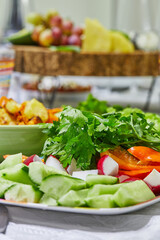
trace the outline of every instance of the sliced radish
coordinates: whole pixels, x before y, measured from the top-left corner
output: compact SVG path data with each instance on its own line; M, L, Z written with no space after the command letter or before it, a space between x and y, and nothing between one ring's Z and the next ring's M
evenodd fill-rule
M72 177L78 178L84 180L86 180L86 176L90 174L98 175L98 170L96 169L97 170L92 170L80 171L76 171L72 173Z
M46 165L49 166L53 167L58 170L63 171L65 171L66 173L66 171L63 167L59 160L55 157L51 155L47 158L46 163Z
M120 184L121 183L128 179L129 178L131 178L127 175L117 175L116 177L120 178L119 179Z
M42 160L38 155L35 154L29 157L25 160L24 159L23 163L28 166L31 162L38 162L43 163Z
M121 183L130 182L137 181L138 180L142 180L139 178L134 177L130 177L128 178L127 178L122 181L121 182Z
M72 159L71 164L67 167L66 172L67 170L68 174L73 175L71 174L75 171L79 171L82 169L78 168L77 168L76 164L77 166L77 164L75 159Z
M159 195L160 193L160 173L155 169L153 169L151 173L146 177L143 179L146 183L151 189L155 194L155 195Z
M112 158L107 155L104 155L98 162L97 166L98 170L98 173L102 175L107 175L116 176L118 174L119 166L117 162L112 159Z

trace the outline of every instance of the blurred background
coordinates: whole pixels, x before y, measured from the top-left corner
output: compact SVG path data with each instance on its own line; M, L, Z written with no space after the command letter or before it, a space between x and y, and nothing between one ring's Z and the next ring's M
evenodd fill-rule
M152 50L153 42L158 39L159 40L160 26L160 0L83 0L29 0L0 0L0 36L1 48L8 45L4 40L6 36L18 31L25 27L29 29L30 25L26 22L26 18L29 13L34 12L44 14L51 9L55 9L64 17L72 20L76 25L84 27L85 18L97 19L105 28L123 31L133 40L136 36L144 37L144 33L148 33L147 38L150 40L147 51ZM128 106L138 107L147 111L160 112L160 88L159 77L153 78L152 76L142 77L87 77L60 76L56 77L47 76L41 79L40 89L51 89L54 87L63 86L63 90L67 89L67 91L42 92L37 89L37 82L39 83L40 76L37 75L23 74L16 72L11 73L8 69L7 76L7 80L11 75L10 89L9 87L8 97L15 99L18 103L35 97L43 102L48 107L58 107L64 104L69 104L74 106L80 101L84 100L90 92L96 97L101 100L107 100L109 104L119 104L123 106ZM159 41L157 47L153 50L159 50ZM79 89L79 86L84 87L79 91L74 89ZM72 88L72 92L68 90Z

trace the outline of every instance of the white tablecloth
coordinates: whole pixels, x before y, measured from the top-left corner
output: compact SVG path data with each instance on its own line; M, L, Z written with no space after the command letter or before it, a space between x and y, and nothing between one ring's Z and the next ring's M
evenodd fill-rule
M113 232L95 232L75 230L67 230L52 228L43 227L30 225L21 224L17 224L10 222L7 228L6 234L0 234L0 240L64 240L62 239L69 240L83 240L81 239L90 240L124 240L149 240L156 239L156 240L160 239L160 216L153 216L150 220L147 225L143 227L136 231L131 231L117 232L111 233Z

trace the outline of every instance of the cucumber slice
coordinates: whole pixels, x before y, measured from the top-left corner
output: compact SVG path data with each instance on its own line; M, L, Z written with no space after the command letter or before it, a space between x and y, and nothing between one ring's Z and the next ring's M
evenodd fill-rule
M83 190L79 190L77 191L71 190L63 196L58 200L58 204L62 206L73 207L78 207L87 205L85 203L85 198L86 198L88 193L88 189L81 189Z
M88 206L92 208L112 208L116 207L116 205L113 199L113 195L111 194L107 194L109 195L102 195L90 198L86 198L85 200Z
M42 196L42 192L40 191L36 188L30 185L22 184L16 184L12 186L5 192L4 196L6 200L19 202L23 202L38 203L40 199Z
M10 167L11 167L20 163L22 163L22 153L18 153L18 154L11 155L6 158L0 165L0 170Z
M86 187L86 182L80 179L73 178L68 176L58 175L58 174L56 175L52 175L45 178L42 182L40 186L40 190L45 193L54 198L57 200L58 199L67 193L68 191L73 190L78 190L82 189Z
M117 192L117 191L121 186L125 184L126 185L129 183L120 183L122 184L106 185L101 184L93 185L94 186L90 188L88 193L88 197L93 197L106 194L113 194Z
M128 184L123 183L118 191L115 193L114 198L115 203L120 207L126 207L132 205L133 205L146 201L147 201L152 199L156 197L144 181L140 180L136 180L138 181L127 183Z
M21 163L14 166L14 167L3 170L2 175L3 178L11 181L22 183L26 184L33 185L33 183L29 177L28 173L29 169L28 168L25 164Z
M114 184L118 183L118 178L110 176L104 175L87 175L86 179L87 187L89 187L96 184Z
M53 198L45 194L44 194L40 200L40 203L43 204L51 206L57 206L57 201Z
M0 178L0 198L4 198L4 194L6 191L7 190L12 186L16 184L17 183L7 180L6 180L2 178Z
M59 171L56 169L50 166L48 166L42 163L34 162L29 164L29 176L31 179L35 184L40 185L43 179L48 176L54 174L56 174L69 175L63 171Z

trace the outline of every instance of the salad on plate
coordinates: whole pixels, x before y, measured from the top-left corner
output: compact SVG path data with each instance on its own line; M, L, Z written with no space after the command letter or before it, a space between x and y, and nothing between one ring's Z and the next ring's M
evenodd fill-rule
M20 153L8 156L4 156L4 160L0 165L0 198L10 202L11 201L22 203L39 203L50 206L78 207L89 208L121 208L131 206L151 200L160 195L160 118L158 114L146 113L139 109L128 108L123 108L119 106L108 106L105 101L100 101L89 95L87 100L79 104L78 108L73 108L69 106L64 107L62 112L59 113L59 120L52 123L42 123L41 126L48 137L45 143L41 156L34 155L30 156L24 156Z

